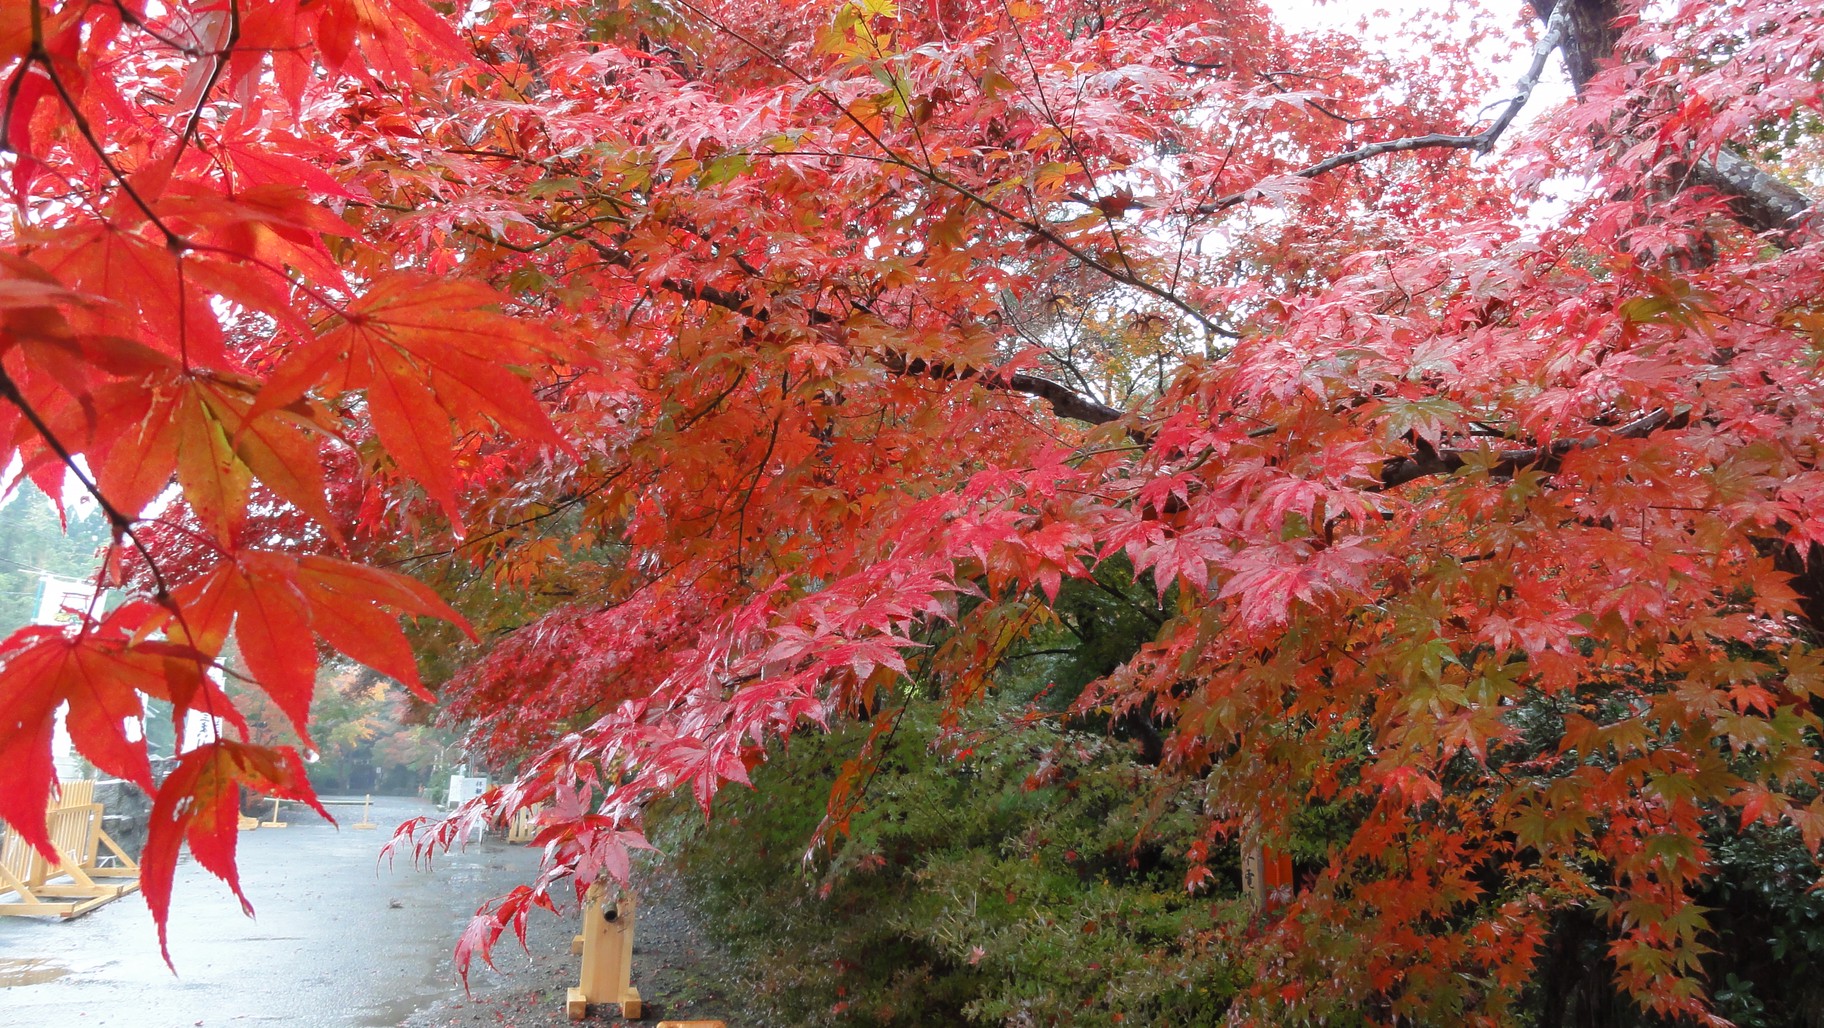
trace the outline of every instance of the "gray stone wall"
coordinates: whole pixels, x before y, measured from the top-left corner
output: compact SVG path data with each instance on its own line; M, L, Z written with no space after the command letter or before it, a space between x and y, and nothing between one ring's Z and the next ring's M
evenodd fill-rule
M95 782L94 799L103 806L103 828L120 847L136 860L143 850L151 813L151 797L134 784L118 779ZM168 771L171 761L154 761L154 779L161 780ZM111 855L104 846L100 851L104 858Z

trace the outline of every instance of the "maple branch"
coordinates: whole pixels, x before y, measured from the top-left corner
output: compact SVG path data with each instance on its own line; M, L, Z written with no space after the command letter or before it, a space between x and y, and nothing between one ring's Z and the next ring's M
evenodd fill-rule
M21 67L21 73L34 62L40 65L70 116L71 122L122 191L164 237L167 248L176 253L189 247L187 241L164 223L134 187L103 146L76 100L55 70L40 35L38 25L34 21L34 35L31 46ZM35 2L32 8L35 15L39 8Z
M1015 373L1011 375L984 377L983 382L990 388L1019 392L1047 401L1058 417L1096 425L1108 424L1125 416L1126 412L1090 399L1059 383L1024 373Z
M402 566L410 563L450 556L479 546L483 543L560 514L587 500L612 484L631 469L631 465L621 467L604 478L550 504L545 511L496 527L488 531L469 537L454 545L440 550L415 553L393 559L376 562L376 566Z
M133 528L136 519L125 514L104 495L96 483L76 461L73 453L59 441L49 425L27 400L12 377L0 365L0 397L16 407L48 447L57 455L69 474L74 476L96 503L114 534L114 544L122 537L128 539L144 561L153 581L159 603L171 611L188 634L183 611L171 602L168 585L150 550Z
M134 27L159 43L187 57L198 58L207 55L207 51L181 42L158 31L136 13L122 0L112 0L112 5L123 23Z
M882 361L893 372L950 380L977 379L988 388L1021 393L1046 400L1058 417L1096 425L1106 424L1125 416L1126 412L1091 399L1060 383L1025 373L1002 374L984 373L978 368L928 364L921 359L909 360L898 351L886 350ZM685 299L703 302L764 323L769 320L770 312L753 306L749 297L737 292L669 277L658 280L662 288ZM626 252L595 239L581 238L582 242L596 252L606 264L632 272L636 270L633 258ZM807 318L812 325L835 325L836 316L820 311L806 311Z
M452 556L523 528L558 515L588 500L608 487L632 469L632 465L625 465L606 476L550 504L546 510L469 537L454 545L440 550L416 553L390 560L379 562L380 566L400 566L420 561ZM696 410L677 423L678 430L687 429L713 411L747 379L747 369L741 369L728 385Z
M1414 456L1394 459L1383 464L1379 487L1389 489L1426 477L1453 472L1486 461L1491 455L1495 460L1486 466L1490 474L1506 477L1526 467L1535 467L1549 472L1556 469L1563 458L1576 451L1594 448L1607 440L1641 438L1674 421L1669 410L1662 408L1619 426L1607 433L1560 440L1544 445L1506 451L1448 448L1440 450L1423 445Z
M1288 177L1313 179L1337 169L1361 163L1385 154L1426 149L1470 149L1482 154L1488 153L1528 101L1542 76L1551 53L1564 42L1569 16L1569 4L1561 4L1548 20L1544 31L1534 47L1532 63L1516 84L1514 93L1492 123L1481 132L1471 135L1437 133L1380 141L1332 157L1290 173ZM1262 194L1257 186L1200 204L1193 210L1200 214L1215 214Z
M1038 108L1044 113L1046 122L1058 135L1073 157L1088 182L1089 191L1099 195L1103 188L1091 168L1090 158L1077 143L1075 134L1064 126L1052 108L1043 80L1025 34L1007 0L999 0L1000 7L1017 42L1031 78ZM1124 266L1130 265L1121 237L1117 218L1121 215L1102 204L1091 203L1093 207L1101 214L1116 255ZM1083 87L1079 80L1077 97L1079 114ZM926 165L932 164L927 154ZM1022 86L1021 95L1026 94Z
M1305 106L1330 119L1346 125L1358 125L1387 120L1387 116L1375 116L1356 118L1345 116L1307 97L1301 101ZM1173 52L1167 56L1174 64L1195 70L1210 71L1232 70L1226 62L1189 59ZM1284 77L1328 79L1334 76L1317 76L1284 69L1257 72L1256 76L1260 81L1277 88L1279 84L1276 79Z
M554 243L567 238L572 238L585 231L600 224L609 223L628 225L630 219L618 214L604 214L590 217L580 222L562 226L553 226L540 222L540 227L546 228L549 234L544 238L532 243L513 243L494 233L485 234L471 229L463 228L459 230L511 251L531 255Z
M927 169L897 158L895 163L942 187L950 190L983 209L1032 232L1088 267L1094 269L1109 279L1144 291L1166 302L1192 318L1210 334L1232 339L1241 339L1240 333L1222 326L1170 290L1142 279L1129 268L1117 268L1092 256L1034 218L1023 218L931 168ZM845 115L861 123L845 110ZM876 139L876 143L886 149L885 144ZM1125 256L1121 255L1122 263L1127 264ZM864 126L863 132L873 136Z
M1754 232L1788 234L1798 231L1817 210L1815 203L1801 192L1762 170L1751 162L1725 149L1718 152L1713 159L1696 161L1689 168L1690 184L1707 187L1722 195L1735 218ZM1789 248L1790 241L1777 237L1772 241L1783 249Z
M13 145L11 135L14 119L14 111L23 88L25 77L31 70L31 62L22 62L8 83L4 106L0 108L0 153L13 152L20 161L29 159L26 155L20 154Z
M1817 204L1809 197L1725 148L1712 158L1695 160L1687 167L1686 184L1707 187L1724 197L1730 210L1739 222L1757 233L1773 233L1771 241L1782 249L1790 249L1789 235L1802 229L1817 212ZM1582 97L1600 62L1612 56L1621 35L1615 24L1620 12L1615 0L1527 0L1537 17L1553 20L1564 18L1569 26L1564 48L1567 72L1577 95Z
M1524 0L1541 21L1564 13L1568 21L1564 52L1566 69L1578 94L1582 94L1584 85L1597 72L1599 63L1611 56L1621 34L1617 21L1622 14L1619 0Z
M0 399L6 400L19 410L33 429L93 498L112 528L117 532L128 533L134 519L125 515L106 499L92 480L84 473L72 454L56 437L49 425L28 401L4 367L0 367Z
M893 373L942 381L975 381L992 390L1017 392L1046 400L1057 416L1094 425L1107 424L1126 416L1126 412L1091 399L1060 383L1024 373L1003 373L988 371L971 366L929 362L921 358L909 358L901 351L889 349L883 352L883 364Z
M1240 334L1224 327L1172 291L1141 278L1129 267L1118 268L1092 255L1035 218L1023 217L942 174L933 165L922 165L908 159L886 141L826 88L747 36L685 0L679 0L679 5L764 58L801 83L828 103L841 118L852 125L886 156L888 163L901 167L932 184L956 194L995 216L1026 229L1083 264L1114 281L1146 292L1183 312L1211 334L1239 340Z
M749 506L755 491L762 480L776 450L781 425L784 419L784 404L788 397L789 373L781 376L781 411L774 417L765 448L742 492L737 508L737 519L734 560L737 577L744 585L749 580L744 558L745 540L745 528ZM722 508L719 504L711 529L720 527Z

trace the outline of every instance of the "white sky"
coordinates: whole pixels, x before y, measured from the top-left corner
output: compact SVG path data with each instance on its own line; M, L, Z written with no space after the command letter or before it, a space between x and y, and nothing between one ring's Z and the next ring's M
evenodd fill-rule
M1408 54L1434 45L1419 34L1437 27L1467 33L1472 19L1480 13L1499 31L1483 49L1483 57L1497 84L1479 103L1499 106L1513 96L1512 87L1529 68L1540 23L1520 3L1479 0L1380 0L1366 3L1353 0L1265 0L1285 28L1300 31L1334 30L1361 39L1370 49L1389 54ZM1574 95L1560 51L1552 54L1531 96L1490 155L1468 155L1472 161L1499 161L1504 150L1544 113L1571 99ZM1531 231L1555 222L1586 187L1581 181L1559 177L1537 185L1538 198L1528 205L1521 221ZM1475 131L1476 125L1439 125L1436 131ZM1484 110L1484 122L1499 112L1493 107ZM1361 34L1360 25L1367 22L1367 35Z
M1499 41L1505 45L1488 47L1484 56L1500 85L1481 101L1487 104L1499 103L1511 96L1511 87L1532 62L1532 41L1519 26L1519 3L1493 4L1464 0L1381 0L1369 3L1340 0L1266 0L1284 27L1302 31L1334 30L1359 38L1371 49L1390 54L1411 53L1430 44L1417 38L1416 29L1427 22L1467 30L1470 18L1478 12L1492 12L1495 26L1514 28ZM1506 134L1510 139L1538 115L1573 96L1560 54L1553 55L1531 99ZM1360 37L1357 27L1366 20L1369 34ZM1438 126L1441 132L1452 126Z

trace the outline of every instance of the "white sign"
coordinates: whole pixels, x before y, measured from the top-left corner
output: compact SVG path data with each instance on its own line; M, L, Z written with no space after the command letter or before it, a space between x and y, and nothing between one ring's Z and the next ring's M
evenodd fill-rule
M78 612L88 609L94 591L91 583L47 575L41 576L38 606L33 623L41 625L57 625L68 624L78 619Z
M477 797L488 788L489 781L487 777L475 777L462 774L451 774L447 805L454 807Z
M81 581L46 575L41 576L38 601L33 623L41 625L63 625L75 621L78 616L75 612L87 609L93 592L91 585ZM56 775L62 780L72 780L79 776L79 767L66 723L67 703L57 709L54 720L52 756Z

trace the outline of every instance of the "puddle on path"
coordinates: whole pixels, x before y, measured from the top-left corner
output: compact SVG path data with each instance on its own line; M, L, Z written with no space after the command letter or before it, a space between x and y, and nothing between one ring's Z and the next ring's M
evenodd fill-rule
M45 959L28 959L0 959L0 988L35 985L55 980L69 974L70 968Z

